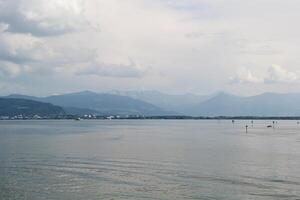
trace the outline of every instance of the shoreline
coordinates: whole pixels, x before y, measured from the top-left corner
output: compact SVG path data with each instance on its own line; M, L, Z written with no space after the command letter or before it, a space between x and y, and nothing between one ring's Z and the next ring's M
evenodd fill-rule
M181 116L157 116L125 117L97 116L94 118L87 118L79 116L75 116L71 117L70 116L66 117L55 117L51 118L47 117L43 117L38 119L27 117L29 118L15 119L10 118L4 119L0 119L0 121L38 121L55 120L59 121L60 120L72 120L76 121L87 120L109 120L107 121L114 120L296 120L294 121L300 120L300 116L268 116L264 117L256 116L236 116L232 117L228 116L207 117L203 117Z

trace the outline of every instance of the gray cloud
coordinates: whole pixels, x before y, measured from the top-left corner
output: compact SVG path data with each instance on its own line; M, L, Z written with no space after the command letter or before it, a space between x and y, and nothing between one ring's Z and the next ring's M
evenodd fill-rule
M51 48L42 40L31 36L32 35L26 34L17 34L0 31L0 60L11 61L9 62L18 63L22 63L46 60L50 59L53 54L53 52Z
M83 11L83 0L69 0L65 1L53 0L49 1L45 0L0 0L0 22L8 24L9 26L7 31L19 33L30 33L34 35L41 36L45 36L58 35L62 34L79 29L82 24L85 23Z
M0 77L1 75L3 80L3 78L8 79L15 79L21 75L22 74L30 74L34 72L34 70L31 66L27 65L17 64L10 62L4 61L0 61Z

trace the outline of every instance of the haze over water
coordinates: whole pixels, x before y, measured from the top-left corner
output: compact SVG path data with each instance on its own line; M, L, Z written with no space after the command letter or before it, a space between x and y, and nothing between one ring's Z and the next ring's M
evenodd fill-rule
M279 121L274 128L267 129L266 126L272 123L271 121L255 121L252 128L250 121L236 121L234 125L229 121L147 120L113 120L111 121L0 121L0 199L28 199L32 200L49 199L75 200L84 199L224 199L232 200L249 199L300 199L300 126L294 121ZM245 133L245 124L249 124L249 132Z

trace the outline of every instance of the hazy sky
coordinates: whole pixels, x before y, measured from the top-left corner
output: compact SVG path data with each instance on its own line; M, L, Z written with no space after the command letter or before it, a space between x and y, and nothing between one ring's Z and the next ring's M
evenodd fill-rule
M300 1L294 0L105 0L0 0L0 94L21 93L40 95L86 90L103 91L115 89L120 90L157 90L173 93L182 93L189 92L206 94L218 91L225 91L244 95L261 93L266 91L283 92L300 92L300 28L299 24L300 14Z

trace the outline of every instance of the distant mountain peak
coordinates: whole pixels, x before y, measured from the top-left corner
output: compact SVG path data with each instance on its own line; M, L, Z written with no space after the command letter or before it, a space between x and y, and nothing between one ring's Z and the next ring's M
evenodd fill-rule
M52 95L53 96L67 96L65 95L72 96L76 96L81 95L79 96L90 95L95 95L99 93L97 93L89 90L86 90L82 91L76 92L64 94Z
M213 96L213 98L221 98L228 97L232 98L236 97L240 97L241 96L237 96L233 94L222 91Z

